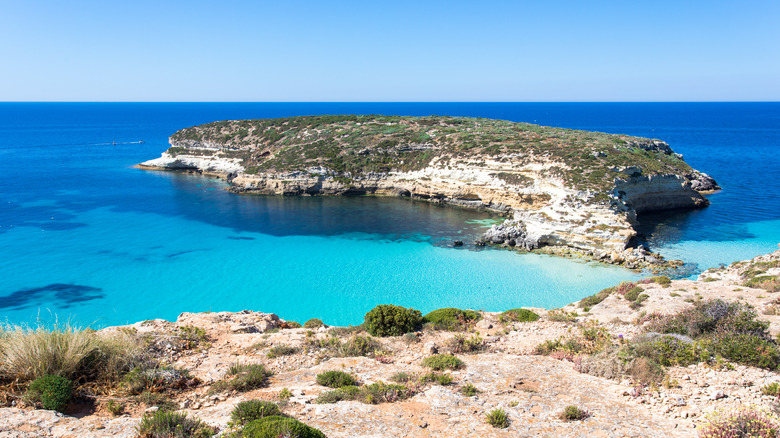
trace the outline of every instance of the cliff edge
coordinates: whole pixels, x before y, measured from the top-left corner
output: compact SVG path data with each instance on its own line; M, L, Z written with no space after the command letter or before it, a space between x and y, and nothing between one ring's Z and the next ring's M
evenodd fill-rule
M690 167L665 142L645 138L557 128L483 118L375 116L338 115L215 122L180 130L170 137L171 147L159 158L139 164L141 168L199 172L220 176L229 181L233 192L278 195L392 195L497 211L510 217L506 222L487 231L481 242L558 253L575 252L608 262L634 267L656 263L663 258L642 248L631 248L638 213L674 208L699 208L709 205L702 193L719 189L713 178Z

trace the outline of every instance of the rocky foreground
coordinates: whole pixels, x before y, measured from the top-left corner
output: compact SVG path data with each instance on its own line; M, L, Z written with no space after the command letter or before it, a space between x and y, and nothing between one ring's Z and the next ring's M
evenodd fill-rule
M504 224L490 230L478 244L495 244L526 250L544 250L552 254L575 255L634 268L665 264L662 257L635 246L637 213L678 208L701 208L710 204L703 194L720 188L713 178L688 166L664 141L636 137L547 127L480 118L440 117L358 116L342 115L214 122L181 130L170 136L171 147L159 158L140 163L139 168L203 173L227 179L233 192L272 195L376 195L397 196L495 211L510 217Z
M780 301L770 292L778 290L780 251L703 273L697 281L684 280L640 282L641 293L635 301L614 293L596 302L575 303L555 311L535 310L542 318L532 322L512 322L500 313L481 312L482 319L458 333L430 328L402 336L377 338L373 350L350 357L348 352L326 346L345 345L355 336L366 336L359 328L285 328L297 325L272 315L253 311L181 314L175 322L156 320L103 329L103 333L130 333L143 337L175 368L189 370L194 383L164 394L175 409L195 415L223 433L227 430L231 411L241 400L260 399L280 402L284 413L319 429L329 437L434 437L443 436L692 437L708 413L723 408L754 405L777 409L777 396L762 394L762 387L780 381L777 371L736 364L714 363L667 367L663 383L645 385L624 374L609 379L586 374L583 358L564 354L536 355L538 344L574 335L584 328L603 327L611 344L618 345L642 332L649 315L671 314L690 308L702 300L719 299L750 304L768 325L773 338L780 332ZM158 409L154 403L127 395L118 389L116 393L70 404L66 414L33 409L19 400L16 407L0 408L0 437L134 437L142 414ZM401 373L417 377L430 372L421 361L434 353L452 352L466 364L464 368L447 372L453 381L420 383L410 399L371 404L354 401L318 404L319 395L331 389L317 384L315 376L327 370L340 370L352 374L364 385L380 381L390 382ZM218 387L230 366L237 363L263 363L274 373L263 387L243 392ZM508 412L509 428L495 428L486 422L486 413L498 407ZM591 413L582 421L563 421L559 414L570 404ZM122 412L109 413L110 403L122 403ZM181 343L183 333L198 334ZM479 392L471 393L465 390L470 384Z

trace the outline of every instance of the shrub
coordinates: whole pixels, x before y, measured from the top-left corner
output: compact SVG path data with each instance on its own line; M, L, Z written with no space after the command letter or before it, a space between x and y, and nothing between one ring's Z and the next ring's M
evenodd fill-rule
M317 318L312 318L305 322L303 326L304 328L311 329L317 328L325 326L325 325L322 320L321 320Z
M178 327L179 337L184 343L183 347L186 349L191 349L197 347L200 343L205 342L209 339L204 329L196 326L190 325L185 326Z
M113 400L111 400L106 403L106 410L114 416L118 416L124 413L125 406L124 403L117 402Z
M422 365L437 371L448 369L453 370L462 368L466 365L461 360L454 356L449 354L438 354L426 358L423 360Z
M666 288L671 286L671 280L669 277L665 276L654 276L656 277L651 277L650 280Z
M231 413L231 419L235 424L243 425L258 419L269 416L280 416L281 412L277 404L271 402L259 400L249 400L237 404Z
M561 419L568 421L577 421L584 420L592 415L587 411L581 409L576 406L568 405L561 414Z
M605 300L605 299L615 291L616 287L611 287L602 290L595 294L587 297L583 299L579 302L578 306L582 308L589 308L598 304Z
M756 320L757 315L751 306L741 303L728 303L717 299L695 304L693 308L668 316L651 321L647 328L648 330L663 333L678 333L696 337L715 332L742 333L750 333L764 335L768 327L768 323Z
M422 324L422 315L420 311L410 308L407 309L400 306L390 305L378 305L366 314L364 326L367 332L374 336L399 336L409 332L417 330Z
M291 355L297 353L299 349L296 347L291 346L282 344L270 347L268 354L267 355L268 358L274 358L287 355Z
M277 416L268 416L253 421L247 424L243 429L241 433L242 438L277 438L281 437L292 438L327 438L322 432L299 421L292 418Z
M188 437L201 438L211 437L217 431L206 425L199 419L195 417L189 417L184 413L179 413L159 410L150 414L145 414L142 418L140 423L137 429L139 438L184 438Z
M283 324L282 328L289 329L301 328L302 326L301 324L295 321L285 321Z
M0 378L19 379L23 382L47 375L57 375L74 380L87 381L94 381L107 386L112 385L132 367L140 354L141 349L137 339L125 333L119 332L109 336L97 334L92 330L84 330L68 325L59 325L55 323L51 328L40 326L33 328L21 326L7 326L0 328Z
M338 350L339 355L345 357L367 356L381 350L382 346L378 341L370 336L355 335L346 342L339 345Z
M780 396L780 386L777 382L773 382L771 383L766 385L761 388L761 390L762 394L766 395L775 396Z
M455 308L441 308L433 311L424 316L423 320L427 323L431 323L435 329L441 330L456 331L465 329L473 323L481 319L480 313L472 310L463 310Z
M266 383L268 377L274 373L268 370L261 364L237 364L231 365L226 374L227 379L216 384L214 389L221 390L228 388L242 392L247 391L261 387Z
M776 438L780 432L780 422L776 416L763 410L750 407L743 407L728 411L717 411L707 417L704 423L699 427L699 437L704 438L738 438L742 437L761 438Z
M636 301L640 294L641 293L643 292L643 288L639 286L635 286L629 290L623 295L624 299L628 300L629 301Z
M662 365L667 366L677 365L684 366L695 363L707 359L707 355L697 343L690 340L680 339L674 336L668 335L664 335L646 343L641 343L636 346L637 355L652 358Z
M466 396L468 397L475 396L479 391L473 384L469 383L468 383L461 387L461 393Z
M713 337L707 341L708 348L715 353L720 355L729 360L744 364L772 370L777 369L780 364L780 351L775 343L761 337L749 334L720 334Z
M619 295L623 296L628 292L636 287L636 284L631 282L622 282L616 287L615 288L615 292Z
M434 382L439 384L443 386L447 386L453 382L453 379L451 375L434 372L430 372L426 374L419 377L419 383L425 383Z
M547 314L547 319L551 321L562 322L572 322L576 321L575 315L571 313L564 311L560 309L552 309Z
M293 395L291 391L288 388L284 387L280 392L278 396L279 400L286 400L290 399Z
M73 393L73 384L69 379L55 375L44 375L33 380L28 390L28 395L32 400L40 402L44 409L51 410L61 411L68 405Z
M447 346L452 353L462 353L478 351L482 350L485 346L482 338L476 335L471 336L469 339L464 336L459 334L447 341Z
M499 316L499 321L503 323L504 322L531 322L536 321L540 318L539 315L534 312L527 309L517 308L519 309L512 309L502 312Z
M357 386L357 381L353 376L345 372L336 370L330 370L317 375L316 380L318 384L332 388L340 388L346 386Z
M486 414L486 418L487 422L495 428L506 428L509 426L509 422L507 414L502 408L497 408Z
M162 366L158 364L145 364L131 370L122 380L122 384L127 392L131 394L139 394L145 391L154 392L159 392L170 389L179 389L191 386L198 381L191 377L188 371Z

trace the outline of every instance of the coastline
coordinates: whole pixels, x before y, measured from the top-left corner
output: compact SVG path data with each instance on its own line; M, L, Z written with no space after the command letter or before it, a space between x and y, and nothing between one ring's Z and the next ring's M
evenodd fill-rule
M542 317L536 322L514 322L497 312L480 312L480 320L454 332L428 327L409 336L376 338L378 349L364 355L343 356L316 346L331 338L343 342L366 334L357 328L319 327L301 328L274 315L254 311L181 314L176 322L154 320L100 330L99 336L126 333L153 340L159 356L176 368L186 369L200 382L194 387L167 392L177 409L225 431L231 411L238 402L257 398L276 401L285 387L291 394L282 407L285 413L323 431L329 437L393 436L402 432L414 437L434 436L441 433L501 436L506 433L485 423L484 413L498 407L509 413L509 432L537 434L571 434L615 436L693 436L711 411L753 404L767 407L774 398L762 394L761 388L778 380L778 373L740 364L714 367L705 363L667 367L664 386L639 385L629 377L602 378L583 371L585 356L538 355L538 344L572 336L580 330L598 328L617 346L627 339L641 337L649 315L678 313L710 299L753 305L773 337L780 332L780 311L762 279L780 275L780 251L750 260L706 271L696 281L684 280L637 282L645 297L638 306L615 292L596 302L589 298L554 311L531 309ZM0 418L23 436L45 436L133 437L141 415L151 412L149 405L120 393L91 398L94 408L85 415L72 416L20 407L0 408ZM423 384L409 400L369 404L354 401L320 404L317 398L328 389L316 384L314 377L323 371L339 369L356 375L363 385L389 380L398 373L417 374L427 372L419 364L428 355L453 351L465 364L465 368L446 372L454 381L448 384ZM274 374L265 386L246 392L209 390L224 378L228 366L237 362L265 364ZM564 406L574 404L592 413L589 419L569 423L556 418ZM112 399L126 402L125 414L113 416L104 407ZM477 350L451 350L463 340L480 338ZM180 340L183 327L202 334L183 345ZM480 390L474 395L463 395L460 389L468 383ZM273 348L290 347L289 353L271 357Z

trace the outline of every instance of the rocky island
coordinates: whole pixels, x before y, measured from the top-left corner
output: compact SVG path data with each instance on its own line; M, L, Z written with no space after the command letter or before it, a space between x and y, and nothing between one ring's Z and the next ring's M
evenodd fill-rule
M707 207L705 193L719 189L713 178L692 168L663 141L636 137L539 126L531 124L479 118L453 117L412 117L364 115L329 115L252 120L221 121L183 129L170 136L171 147L159 158L140 163L139 168L196 172L222 177L230 183L232 192L274 195L389 195L496 211L509 217L504 223L489 230L477 244L486 243L561 254L571 253L633 268L661 264L663 258L635 245L637 214L666 209Z

